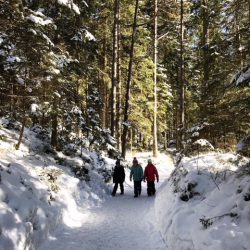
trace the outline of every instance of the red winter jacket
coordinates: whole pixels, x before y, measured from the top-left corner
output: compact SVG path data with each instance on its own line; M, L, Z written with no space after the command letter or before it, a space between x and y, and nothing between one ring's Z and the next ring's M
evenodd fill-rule
M145 169L144 174L144 180L151 181L155 181L155 176L158 182L159 181L159 177L158 172L156 168L153 164L148 164Z

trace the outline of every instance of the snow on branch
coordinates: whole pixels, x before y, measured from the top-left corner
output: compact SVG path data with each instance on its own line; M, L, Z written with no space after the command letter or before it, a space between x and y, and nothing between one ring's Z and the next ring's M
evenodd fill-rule
M71 9L77 14L79 15L80 13L79 7L72 1L74 0L57 0L58 3L67 7ZM86 5L86 4L84 1L85 5Z
M237 86L241 86L245 87L246 86L250 86L250 65L248 65L235 75L232 80L231 83L236 85Z

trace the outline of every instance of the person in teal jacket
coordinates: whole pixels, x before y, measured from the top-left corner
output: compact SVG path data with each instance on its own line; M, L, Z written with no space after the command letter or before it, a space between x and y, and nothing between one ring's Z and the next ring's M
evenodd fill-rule
M141 183L143 179L143 169L139 163L138 162L136 158L135 156L133 160L133 165L132 165L130 173L130 180L131 182L133 177L134 185L134 196L135 198L139 196L141 193Z

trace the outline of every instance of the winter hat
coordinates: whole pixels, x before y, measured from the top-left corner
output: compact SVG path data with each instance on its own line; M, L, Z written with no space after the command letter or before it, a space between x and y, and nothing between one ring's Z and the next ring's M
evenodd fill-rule
M139 161L135 158L137 157L134 157L133 162L133 164L137 164L138 162Z
M148 163L151 164L152 164L152 160L150 159L148 159Z

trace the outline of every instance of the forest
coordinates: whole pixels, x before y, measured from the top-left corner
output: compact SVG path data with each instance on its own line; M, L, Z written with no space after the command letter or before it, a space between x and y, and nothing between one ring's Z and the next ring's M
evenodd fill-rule
M173 145L179 149L188 152L191 143L200 138L208 140L214 147L227 151L235 149L240 140L249 141L250 115L250 66L250 0L244 0L122 0L94 0L0 0L0 116L21 122L22 127L39 127L44 135L50 134L51 149L62 150L65 144L71 144L94 150L107 150L111 156L120 155L125 158L127 150L152 150L155 157L158 151ZM20 146L22 135L22 130L16 148Z

